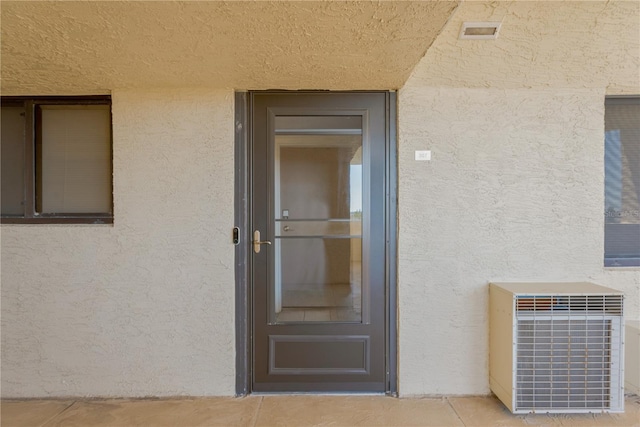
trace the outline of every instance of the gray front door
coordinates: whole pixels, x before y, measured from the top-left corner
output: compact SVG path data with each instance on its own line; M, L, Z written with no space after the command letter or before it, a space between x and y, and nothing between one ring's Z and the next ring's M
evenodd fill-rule
M297 93L257 92L250 95L252 132L251 145L251 182L252 330L252 391L352 391L383 392L388 390L387 365L387 241L386 212L388 200L387 154L389 93L339 93L319 92Z

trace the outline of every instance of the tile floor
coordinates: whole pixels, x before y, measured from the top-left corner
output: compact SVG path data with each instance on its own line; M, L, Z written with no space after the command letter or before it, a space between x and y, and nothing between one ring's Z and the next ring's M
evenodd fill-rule
M207 426L385 426L475 426L479 427L536 426L590 426L597 427L640 426L640 396L627 396L624 414L536 415L513 415L494 397L405 398L401 399L381 396L342 396L280 395L258 396L254 395L245 398L151 399L132 400L124 399L98 400L2 400L1 405L1 415L0 424L4 427L76 426L80 427L107 426L127 427L132 426L177 426L184 427Z
M309 284L299 284L291 283L283 284L282 295L283 310L276 317L277 322L300 322L361 321L362 293L361 279L362 275L361 262L352 260L350 265L349 278L345 277L344 283L337 283L327 284L323 283Z
M296 285L287 284L283 290L283 307L281 312L277 314L276 321L281 322L300 322L361 321L361 303L362 293L359 281L353 281L350 283L338 284Z

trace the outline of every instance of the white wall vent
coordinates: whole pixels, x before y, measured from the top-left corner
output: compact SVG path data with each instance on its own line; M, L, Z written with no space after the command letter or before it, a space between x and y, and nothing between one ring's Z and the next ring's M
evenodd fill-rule
M481 40L496 39L498 35L501 26L501 22L463 22L459 37L461 39L472 39Z
M490 388L513 413L563 413L624 412L623 333L623 293L590 283L492 283L490 287Z

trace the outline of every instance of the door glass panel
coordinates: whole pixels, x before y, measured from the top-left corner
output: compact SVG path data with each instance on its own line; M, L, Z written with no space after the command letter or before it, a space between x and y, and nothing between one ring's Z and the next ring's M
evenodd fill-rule
M362 178L362 116L280 116L275 119L274 170L274 279L271 320L277 322L362 322L362 219L363 215Z

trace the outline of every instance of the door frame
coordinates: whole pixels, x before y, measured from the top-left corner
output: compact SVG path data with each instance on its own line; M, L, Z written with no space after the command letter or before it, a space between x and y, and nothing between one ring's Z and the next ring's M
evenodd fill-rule
M235 116L234 127L235 131L234 164L235 168L234 187L234 223L238 230L238 242L235 246L235 314L236 336L236 396L243 396L251 393L252 367L252 302L251 275L252 267L250 226L253 213L251 202L251 186L252 178L251 149L252 131L251 114L253 93L287 94L332 93L325 91L239 91L235 92ZM385 131L385 243L385 342L386 394L397 396L397 213L397 94L393 91L336 91L335 93L384 93L386 122Z

